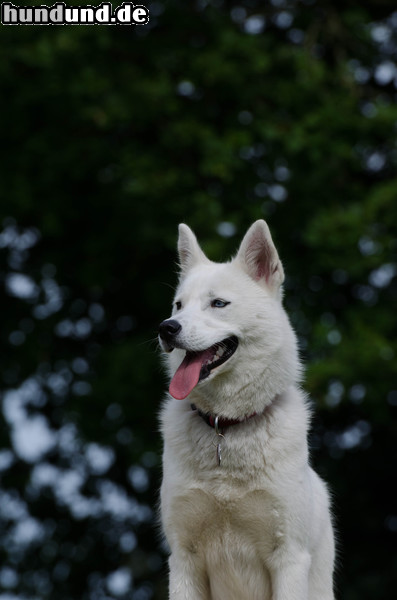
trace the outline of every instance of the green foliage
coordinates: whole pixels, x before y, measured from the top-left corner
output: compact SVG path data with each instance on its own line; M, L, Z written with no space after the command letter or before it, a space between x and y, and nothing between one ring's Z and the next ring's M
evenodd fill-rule
M166 382L156 346L157 324L168 314L176 277L175 252L177 224L184 220L196 231L205 250L214 260L230 257L248 225L256 218L267 218L287 272L285 303L298 334L307 369L304 386L317 404L312 436L313 459L334 490L341 559L337 598L391 600L396 583L396 510L389 488L395 471L396 391L396 230L397 215L395 74L392 63L397 41L394 3L251 2L169 2L151 4L150 24L143 27L67 26L1 27L2 145L0 204L0 263L2 287L0 453L0 593L57 600L117 598L138 600L166 598L162 548L154 525L161 451L156 419Z

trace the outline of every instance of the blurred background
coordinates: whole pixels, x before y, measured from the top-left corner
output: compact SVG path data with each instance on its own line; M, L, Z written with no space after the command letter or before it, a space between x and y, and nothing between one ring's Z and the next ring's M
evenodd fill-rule
M396 491L397 375L396 315L397 285L397 104L397 16L395 1L242 0L149 1L150 24L142 26L1 26L0 86L2 91L0 184L1 386L0 440L0 600L165 600L167 594L165 552L156 523L161 447L156 419L167 383L156 342L157 324L169 314L175 280L177 223L186 221L196 232L206 253L214 260L229 259L252 220L266 218L287 272L285 304L299 338L302 356L307 366L304 386L316 407L310 439L313 464L332 488L339 549L336 582L338 600L392 600L397 584L397 495Z

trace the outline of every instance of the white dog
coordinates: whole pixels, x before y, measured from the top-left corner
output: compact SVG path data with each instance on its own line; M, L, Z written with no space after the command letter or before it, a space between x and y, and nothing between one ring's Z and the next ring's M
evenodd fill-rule
M201 250L193 233L186 225L180 225L178 245L181 273L171 318L161 322L159 338L163 350L167 353L171 383L162 414L162 430L164 439L163 480L161 491L161 515L163 527L171 551L169 598L173 600L333 600L333 580L334 545L328 495L325 485L308 464L307 432L310 415L304 394L299 386L300 367L295 336L282 304L283 269L266 223L261 220L254 223L246 234L235 258L230 263L218 264L210 261Z

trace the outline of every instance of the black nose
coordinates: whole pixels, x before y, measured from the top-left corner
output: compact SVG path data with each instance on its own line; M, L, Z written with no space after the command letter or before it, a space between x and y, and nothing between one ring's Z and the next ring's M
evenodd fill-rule
M162 322L159 327L159 334L162 339L170 343L176 335L182 328L179 322L173 319L167 319Z

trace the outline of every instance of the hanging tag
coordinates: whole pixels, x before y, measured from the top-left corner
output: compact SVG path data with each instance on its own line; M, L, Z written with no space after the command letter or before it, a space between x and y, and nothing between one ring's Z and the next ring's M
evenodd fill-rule
M221 445L220 441L217 445L216 450L216 455L217 465L219 466L221 465L222 457L222 453ZM217 415L215 418L214 424L214 428L218 438L223 438L224 440L224 436L219 428L219 418Z
M222 459L221 450L221 445L219 442L217 445L216 451L217 465L220 466L221 464Z

